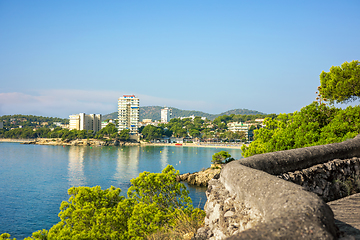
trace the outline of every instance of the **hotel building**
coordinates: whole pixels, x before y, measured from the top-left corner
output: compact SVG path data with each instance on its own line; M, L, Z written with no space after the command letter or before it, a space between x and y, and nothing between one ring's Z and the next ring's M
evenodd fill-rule
M96 132L100 131L101 127L101 123L102 115L100 114L92 114L78 113L80 114L70 115L69 118L70 118L69 125L69 130L74 130L72 129L81 130L92 130Z
M249 124L244 123L240 122L231 122L227 124L228 130L234 132L244 132L247 140L248 138L249 140L249 132L251 125Z
M130 134L134 134L138 133L139 123L139 99L134 96L136 95L124 95L118 99L118 127L119 131L121 131L125 129L129 129L130 130Z
M161 122L164 123L168 123L170 120L172 116L172 109L170 109L166 107L167 108L161 109Z

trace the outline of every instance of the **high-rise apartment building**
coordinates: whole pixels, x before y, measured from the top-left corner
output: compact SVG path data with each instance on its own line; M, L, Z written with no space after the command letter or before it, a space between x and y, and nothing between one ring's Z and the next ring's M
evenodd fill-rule
M166 123L169 122L172 116L172 109L170 109L166 107L167 108L161 109L161 121L162 123Z
M75 129L78 130L92 130L96 132L100 131L101 127L101 123L102 115L100 114L91 114L79 113L81 114L70 115L69 128L71 130Z
M139 99L134 96L136 95L124 95L118 99L118 127L119 131L121 131L125 129L129 129L130 130L130 134L138 133L139 123Z

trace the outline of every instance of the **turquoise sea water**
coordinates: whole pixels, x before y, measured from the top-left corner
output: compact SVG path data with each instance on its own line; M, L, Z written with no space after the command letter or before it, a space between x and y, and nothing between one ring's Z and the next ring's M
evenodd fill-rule
M182 173L199 171L210 166L212 154L225 149L236 159L241 158L241 150L235 149L208 148L156 146L141 147L137 146L129 147L99 147L65 146L24 145L17 143L0 143L0 234L6 232L19 239L30 236L32 232L42 229L49 229L59 221L58 214L61 201L68 200L67 190L73 186L94 186L98 185L105 189L111 186L120 187L124 196L130 184L129 180L137 177L142 171L155 172L161 172L169 163ZM205 188L187 186L194 205L203 207L206 201Z

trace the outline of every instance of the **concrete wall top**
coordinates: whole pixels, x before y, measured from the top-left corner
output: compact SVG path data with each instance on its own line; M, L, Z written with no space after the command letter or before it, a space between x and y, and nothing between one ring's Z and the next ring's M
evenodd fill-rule
M317 164L324 163L334 159L347 159L360 156L360 134L354 138L343 142L317 146L275 152L256 155L239 160L240 163L245 166L256 169L261 170L273 175L278 175L287 172L291 172L307 168Z

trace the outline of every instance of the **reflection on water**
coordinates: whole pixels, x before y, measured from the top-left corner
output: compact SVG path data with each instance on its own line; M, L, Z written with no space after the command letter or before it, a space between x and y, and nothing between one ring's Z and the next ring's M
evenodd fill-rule
M164 169L168 164L168 150L169 152L168 148L163 148L161 152L160 150L161 156L160 154L161 169Z
M68 174L69 178L68 179L70 183L71 186L84 186L86 182L86 179L84 173L84 157L85 147L80 147L74 146L69 148L69 153L68 151L69 156L68 167Z
M138 147L124 147L122 148L118 148L117 153L116 171L113 178L119 181L124 181L124 179L130 179L137 175L138 175L139 171L138 166L139 168L139 156L140 148Z

